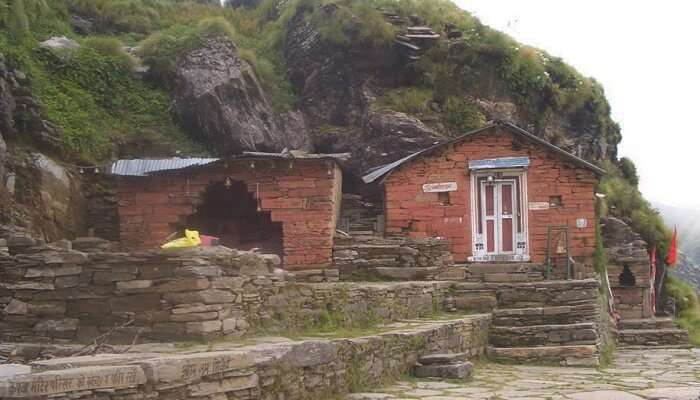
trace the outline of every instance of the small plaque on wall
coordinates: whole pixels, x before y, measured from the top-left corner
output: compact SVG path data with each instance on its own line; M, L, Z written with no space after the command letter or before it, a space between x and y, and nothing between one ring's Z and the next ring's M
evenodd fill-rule
M444 183L439 183L423 184L423 192L426 193L452 192L457 190L457 182L442 182Z
M576 224L577 228L582 229L587 228L588 226L588 222L586 218L580 218L576 220Z
M550 206L549 202L529 202L528 206L529 210L534 211L550 210Z

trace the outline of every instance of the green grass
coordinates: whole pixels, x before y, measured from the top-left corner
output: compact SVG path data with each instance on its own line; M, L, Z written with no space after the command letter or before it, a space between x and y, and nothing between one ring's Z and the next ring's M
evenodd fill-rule
M670 245L671 233L657 210L653 208L649 202L645 200L637 187L636 172L633 176L629 173L634 164L628 159L622 164L627 172L626 176L619 165L606 161L605 168L607 173L601 181L598 187L598 191L607 195L600 206L601 216L610 215L628 220L633 230L640 235L648 243L650 248L655 246L661 259L665 259Z
M664 296L674 300L677 308L677 322L679 326L688 330L689 332L691 344L700 348L700 303L697 293L692 286L675 277L670 273L666 279L664 287Z
M400 88L389 91L381 98L380 98L375 106L376 109L386 108L390 108L397 111L409 114L420 115L430 112L430 103L433 99L433 91L429 89L414 87L408 87L406 88Z

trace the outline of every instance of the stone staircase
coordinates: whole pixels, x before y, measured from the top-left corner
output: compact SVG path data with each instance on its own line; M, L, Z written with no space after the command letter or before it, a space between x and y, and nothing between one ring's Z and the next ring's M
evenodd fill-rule
M679 348L686 348L690 347L688 331L680 328L676 326L672 318L650 318L646 319L635 319L623 320L618 323L618 341L621 347L656 347Z
M449 280L453 271L449 242L436 238L414 239L400 237L361 236L353 236L346 238L336 238L333 250L334 265L338 268L341 280L348 281L360 281L367 280L371 281L420 280ZM458 274L453 279L460 279L464 277L463 272L457 270Z
M546 268L544 265L533 263L476 263L472 264L459 264L455 266L465 268L467 282L489 282L496 283L519 282L534 282L544 280L544 276Z
M594 279L562 280L555 281L460 283L455 285L454 298L456 309L490 311L493 316L490 334L490 344L489 355L495 359L513 362L547 362L565 365L579 365L594 366L598 364L598 281ZM523 273L523 278L531 272Z

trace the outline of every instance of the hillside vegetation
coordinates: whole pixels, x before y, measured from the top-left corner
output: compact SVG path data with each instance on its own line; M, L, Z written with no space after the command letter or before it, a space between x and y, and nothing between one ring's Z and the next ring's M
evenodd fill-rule
M394 37L402 28L388 23L383 14L394 14L409 22L415 16L444 37L457 30L460 35L453 40L438 40L421 58L405 67L408 78L398 82L377 84L375 108L385 107L432 121L435 128L452 134L483 125L487 117L475 98L511 99L534 131L557 144L565 142L564 132L547 128L560 119L584 132L593 161L604 162L609 173L599 187L607 196L605 209L611 214L630 220L634 228L663 255L668 247L668 232L657 213L639 194L634 166L629 160L617 161L615 148L621 138L619 126L610 118L610 108L601 85L591 78L585 77L563 61L541 50L518 43L511 38L482 24L479 20L447 0L275 0L247 1L252 7L222 7L215 1L161 0L0 0L0 49L10 65L27 73L32 83L32 92L45 107L46 118L62 129L61 142L66 158L83 161L97 161L130 154L128 149L139 149L131 155L153 155L155 143L193 153L200 150L174 122L171 113L172 72L180 54L197 47L208 35L224 35L237 44L241 58L249 62L278 111L298 109L299 95L287 76L285 48L290 21L299 16L312 25L327 46L359 54L362 49L384 49L394 46ZM65 59L38 48L38 43L50 37L64 35L81 43L80 50ZM92 22L90 30L79 34L71 25L76 17ZM151 69L145 78L133 71L140 61ZM139 61L125 51L135 47ZM609 145L609 151L599 149Z

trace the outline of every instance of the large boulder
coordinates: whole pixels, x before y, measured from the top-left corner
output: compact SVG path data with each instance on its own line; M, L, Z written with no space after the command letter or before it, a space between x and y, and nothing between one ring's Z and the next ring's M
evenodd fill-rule
M239 51L233 42L222 36L211 36L205 40L201 46L184 54L178 61L175 73L175 112L182 126L199 139L215 146L219 153L228 154L248 150L277 152L285 148L311 150L308 135L303 126L303 119L288 116L283 119L275 112L267 95L256 77L251 65L240 57ZM293 129L285 129L285 121L289 121Z
M400 54L392 48L374 48L370 46L359 44L344 46L335 45L324 40L301 9L288 25L287 36L285 43L285 54L290 82L300 96L299 107L314 124L327 124L339 126L360 125L371 100L367 87L370 79L373 75L399 67L402 60ZM322 12L330 14L336 11L335 5L325 5Z

